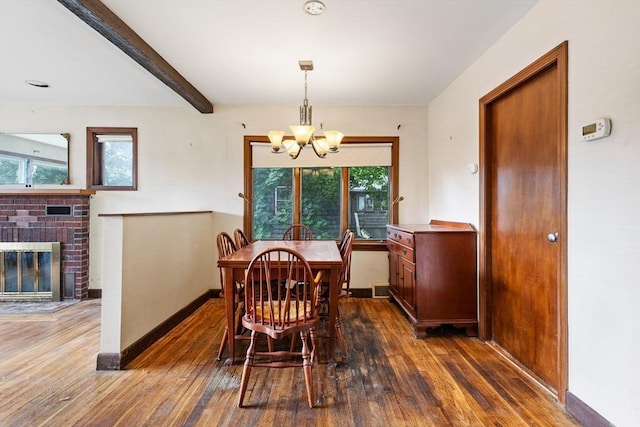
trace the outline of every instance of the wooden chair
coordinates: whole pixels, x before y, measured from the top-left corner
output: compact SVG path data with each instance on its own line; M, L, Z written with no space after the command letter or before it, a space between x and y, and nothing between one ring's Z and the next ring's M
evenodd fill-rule
M237 248L238 249L242 248L246 246L250 243L249 240L246 235L241 229L238 228L234 230L234 236L235 244Z
M312 370L317 344L315 329L319 319L318 310L319 276L314 279L310 266L301 254L291 248L268 248L256 255L249 265L245 275L245 313L242 318L242 326L251 331L251 342L247 350L238 398L238 406L243 408L243 401L252 368L257 367L283 368L288 367L303 367L309 407L313 407L314 399ZM269 338L276 341L288 336L299 334L302 344L301 351L285 350L274 350L270 347L267 351L257 351L256 344L258 334L264 334ZM302 357L302 362L293 358Z
M303 224L293 224L287 228L283 234L283 240L313 240L314 238L311 228Z
M341 287L340 289L339 298L343 298L351 296L350 287L350 270L352 247L353 247L354 233L348 230L346 230L338 244L343 262L338 280ZM336 340L342 354L343 359L347 357L347 351L341 326L339 309L338 305L338 311L335 323ZM323 308L321 311L323 316L328 315L329 293L329 283L325 282L321 284L321 304ZM326 338L327 335L322 336Z
M350 273L351 257L353 245L353 241L355 237L353 232L349 231L340 248L340 252L342 257L343 263L339 279L341 287L339 298L351 297L350 286ZM338 313L336 319L336 339L342 353L343 357L347 358L347 352L342 330L341 326L340 315L338 305Z
M355 237L354 233L349 230L346 230L339 244L339 248L343 261L343 267L341 277L341 297L347 296L351 296L350 287L351 258L353 243Z
M344 234L341 240L339 248L343 262L339 278L340 289L339 298L351 297L350 286L350 271L352 247L353 247L354 233L348 230ZM335 324L336 330L336 340L344 358L346 358L347 354L346 346L341 326L339 309L339 305ZM328 299L328 290L322 294Z
M352 232L348 229L346 229L343 233L338 244L338 248L342 248L346 241L349 236L349 232L350 233Z
M222 258L236 251L237 250L234 241L228 233L224 232L220 232L217 236L216 240L218 253L218 259ZM217 360L221 360L225 348L228 341L228 335L229 333L228 328L226 326L217 356ZM220 282L223 295L227 290L224 289L224 282L223 271L220 267ZM237 296L235 304L234 311L237 310L239 299L239 289L236 289L236 294ZM236 322L237 325L240 322Z

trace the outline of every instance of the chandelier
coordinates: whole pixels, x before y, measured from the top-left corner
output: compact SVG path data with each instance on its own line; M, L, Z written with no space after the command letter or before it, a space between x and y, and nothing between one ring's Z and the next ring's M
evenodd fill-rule
M296 159L302 150L307 144L311 145L316 155L321 158L325 158L328 152L335 152L339 151L340 144L344 135L337 130L323 131L324 137L315 137L314 133L315 128L312 124L312 107L308 105L307 92L307 72L313 70L313 62L309 60L304 61L302 59L299 63L300 68L304 73L304 99L303 104L300 108L300 124L289 126L294 135L295 140L288 139L284 140L285 131L270 131L268 135L272 148L272 153L281 153L286 151L292 159Z

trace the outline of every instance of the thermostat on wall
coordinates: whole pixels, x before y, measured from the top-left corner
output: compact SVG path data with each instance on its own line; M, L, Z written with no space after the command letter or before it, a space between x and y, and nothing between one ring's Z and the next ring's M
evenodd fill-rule
M611 123L610 119L606 118L600 118L589 124L582 127L582 140L587 141L598 139L609 136L611 131Z

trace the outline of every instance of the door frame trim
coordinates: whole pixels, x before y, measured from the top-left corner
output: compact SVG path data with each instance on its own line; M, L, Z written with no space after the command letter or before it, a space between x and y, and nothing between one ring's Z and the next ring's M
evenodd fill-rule
M479 264L479 339L492 340L492 319L491 242L489 237L491 228L491 201L489 197L491 193L491 144L489 138L491 132L489 120L491 104L499 98L554 66L558 69L558 115L557 122L559 139L558 144L558 155L560 203L561 218L559 228L560 240L560 252L558 270L558 347L557 352L559 389L555 391L558 401L564 405L566 401L568 371L567 332L568 328L567 307L567 172L568 168L567 155L568 87L568 41L565 41L553 49L488 93L479 100L479 154L480 172L479 176L480 190Z

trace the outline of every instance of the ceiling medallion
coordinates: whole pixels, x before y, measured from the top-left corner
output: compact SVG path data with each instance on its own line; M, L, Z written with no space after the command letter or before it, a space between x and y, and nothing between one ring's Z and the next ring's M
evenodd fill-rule
M318 15L322 14L325 8L325 7L324 3L318 0L309 0L305 2L304 7L305 12L311 15Z

